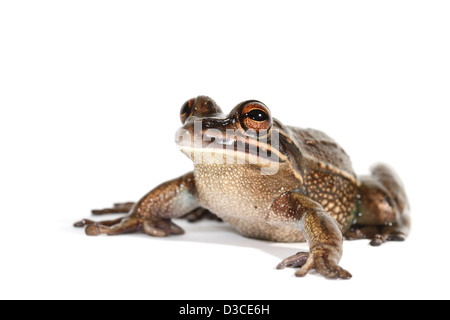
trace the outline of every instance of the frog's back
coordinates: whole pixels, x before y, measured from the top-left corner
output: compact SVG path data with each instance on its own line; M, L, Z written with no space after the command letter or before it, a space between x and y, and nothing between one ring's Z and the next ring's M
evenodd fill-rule
M293 127L288 127L292 138L299 149L299 153L297 161L302 172L303 180L302 192L321 204L327 212L335 218L345 230L348 227L353 219L353 215L358 192L358 181L353 169L350 158L341 146L326 134L318 130L312 129L304 129Z
M328 135L321 131L313 129L304 129L293 127L287 127L291 132L292 136L295 140L296 144L300 150L302 157L300 165L305 165L312 168L317 167L323 169L320 171L330 171L347 177L352 180L356 180L356 176L353 170L351 161L345 150L330 137Z

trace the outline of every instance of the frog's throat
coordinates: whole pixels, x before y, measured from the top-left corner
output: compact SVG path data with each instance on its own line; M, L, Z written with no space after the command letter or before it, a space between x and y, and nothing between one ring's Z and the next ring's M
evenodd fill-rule
M196 148L189 146L182 146L178 145L179 149L188 157L193 161L194 165L250 165L258 167L261 169L261 173L265 175L274 175L278 173L281 168L290 168L290 170L299 182L301 186L303 183L303 179L300 173L293 168L292 165L287 156L279 152L274 152L270 154L270 157L265 157L264 155L221 148Z

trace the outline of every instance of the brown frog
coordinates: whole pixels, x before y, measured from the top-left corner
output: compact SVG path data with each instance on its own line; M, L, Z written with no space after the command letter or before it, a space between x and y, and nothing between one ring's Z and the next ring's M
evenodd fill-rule
M187 217L191 220L197 220L203 217L218 217L233 226L245 237L282 242L308 242L311 251L298 253L281 262L277 268L300 267L295 275L304 276L312 269L329 279L349 279L352 275L338 265L343 252L343 239L370 239L372 245L376 246L388 241L404 241L409 231L409 206L403 185L394 172L383 164L374 167L370 176L357 177L353 171L350 159L344 150L333 140L321 131L288 127L272 117L268 108L261 102L253 100L240 103L227 116L210 97L200 96L186 102L181 108L181 120L183 124L177 135L177 143L182 152L194 161L194 171L157 187L136 203L116 204L114 208L92 211L98 215L108 213L129 213L126 217L111 221L94 222L86 219L76 223L76 227L86 226L86 234L92 236L103 234L114 235L135 232L140 232L159 237L182 234L183 230L170 220L174 218Z

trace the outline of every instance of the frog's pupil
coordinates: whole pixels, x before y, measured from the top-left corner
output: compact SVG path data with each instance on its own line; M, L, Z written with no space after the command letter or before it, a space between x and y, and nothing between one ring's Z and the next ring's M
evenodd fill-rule
M248 118L252 119L252 120L260 122L266 121L268 119L268 115L263 111L258 109L253 109L255 110L252 110L247 114Z

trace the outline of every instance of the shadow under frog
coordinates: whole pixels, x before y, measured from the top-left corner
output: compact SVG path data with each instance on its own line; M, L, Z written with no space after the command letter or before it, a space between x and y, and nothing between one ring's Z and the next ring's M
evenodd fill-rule
M113 208L93 211L97 215L108 213L129 213L126 217L108 221L95 222L86 219L76 223L75 227L85 227L86 235L95 236L102 234L113 235L136 232L141 232L158 237L182 234L183 230L171 220L185 216L190 220L213 218L222 220L246 237L277 242L308 242L310 252L300 252L282 261L277 268L300 267L295 275L303 277L313 269L328 279L349 279L352 275L339 265L343 252L343 239L370 239L372 245L377 246L387 241L404 241L409 232L409 206L403 185L395 173L385 165L378 165L373 168L370 176L355 176L349 156L337 143L321 131L284 126L281 122L273 118L267 106L255 99L239 103L227 116L210 97L200 96L186 102L181 109L182 128L178 132L177 144L181 151L194 162L194 171L162 184L134 203L117 204ZM250 241L251 245L260 248L269 246L263 250L273 253L269 243ZM276 256L286 250L276 247L272 250Z

